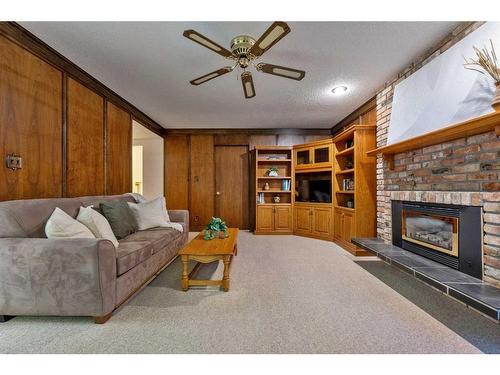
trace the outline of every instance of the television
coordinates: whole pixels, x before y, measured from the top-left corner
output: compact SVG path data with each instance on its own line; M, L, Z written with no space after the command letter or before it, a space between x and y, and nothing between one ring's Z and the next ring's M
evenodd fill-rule
M331 203L332 184L330 176L325 174L319 175L312 173L306 173L308 174L296 175L296 201L303 202L326 203Z

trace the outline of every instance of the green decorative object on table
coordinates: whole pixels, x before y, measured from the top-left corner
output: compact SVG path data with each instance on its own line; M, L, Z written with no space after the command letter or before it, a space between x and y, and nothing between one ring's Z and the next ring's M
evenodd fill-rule
M227 238L228 234L228 228L225 222L220 218L212 217L211 221L206 225L204 232L204 240L211 240L215 238Z

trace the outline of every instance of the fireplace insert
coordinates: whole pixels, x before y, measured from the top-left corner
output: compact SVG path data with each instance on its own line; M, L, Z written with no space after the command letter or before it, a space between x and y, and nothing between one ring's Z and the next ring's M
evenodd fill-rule
M411 202L392 201L393 244L402 248L478 278L482 279L482 230L481 211L479 207Z

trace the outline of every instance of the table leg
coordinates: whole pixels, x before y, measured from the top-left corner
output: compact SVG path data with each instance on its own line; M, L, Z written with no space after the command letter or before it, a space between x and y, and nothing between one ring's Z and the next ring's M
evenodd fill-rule
M235 244L234 249L234 255L237 256L238 251L237 244Z
M223 258L224 267L223 276L223 288L224 292L228 292L229 290L230 283L229 272L230 265L231 255L224 255Z
M187 291L189 287L189 285L188 280L189 282L188 275L188 266L189 256L187 255L183 255L181 256L183 268L181 286L182 284L182 289L183 291Z

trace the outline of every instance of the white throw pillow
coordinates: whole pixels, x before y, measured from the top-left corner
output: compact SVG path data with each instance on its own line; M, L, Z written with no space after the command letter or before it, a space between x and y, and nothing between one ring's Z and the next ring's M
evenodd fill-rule
M73 218L65 212L59 208L55 208L55 209L48 220L45 226L45 231L47 238L96 238L88 228L84 225Z
M83 224L93 233L96 238L100 238L110 240L114 245L118 249L119 243L116 237L113 232L109 223L105 217L95 210L90 206L88 207L80 207L78 215L76 219Z

